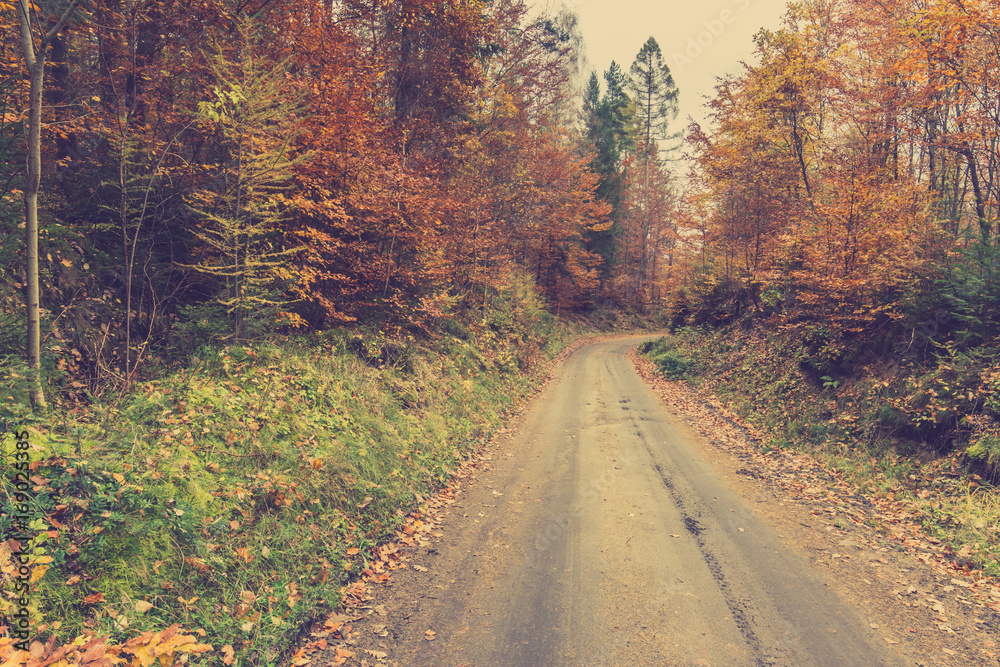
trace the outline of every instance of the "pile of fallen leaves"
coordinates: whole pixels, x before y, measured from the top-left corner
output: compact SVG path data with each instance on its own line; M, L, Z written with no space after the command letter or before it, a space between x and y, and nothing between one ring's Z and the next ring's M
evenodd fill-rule
M4 667L68 667L72 666L107 667L122 665L129 667L148 667L158 661L162 667L171 667L178 658L192 654L205 653L213 650L212 646L199 643L195 636L182 634L178 623L162 631L144 633L122 644L106 644L106 638L79 636L71 643L57 646L55 636L45 643L33 641L26 650L20 648L17 640L7 636L7 627L0 627L0 664ZM232 647L224 647L224 661L228 659L227 665L232 663ZM205 630L198 630L196 634L205 636Z

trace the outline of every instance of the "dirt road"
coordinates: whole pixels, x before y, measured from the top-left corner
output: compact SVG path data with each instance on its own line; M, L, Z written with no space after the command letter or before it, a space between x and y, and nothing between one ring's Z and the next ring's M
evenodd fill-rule
M379 611L385 622L374 627L387 651L360 653L369 663L471 667L657 665L902 665L858 610L844 603L803 557L790 550L739 495L724 483L639 377L624 354L641 340L633 337L579 348L566 362L511 435L494 444L491 462L441 521L439 539L414 557L414 571L391 580Z

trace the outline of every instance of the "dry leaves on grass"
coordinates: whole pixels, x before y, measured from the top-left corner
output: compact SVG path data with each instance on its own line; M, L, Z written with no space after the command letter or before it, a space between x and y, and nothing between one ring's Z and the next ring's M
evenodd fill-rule
M183 634L178 623L158 632L146 632L120 645L107 643L107 637L78 637L69 644L57 645L56 637L52 636L45 644L34 640L27 651L18 649L16 641L6 634L7 627L0 627L0 664L4 667L114 667L121 664L130 667L148 667L158 662L161 667L171 667L177 659L184 655L206 653L213 650L210 645L200 643L195 636ZM206 633L202 630L195 632L202 636Z
M863 493L840 472L826 468L809 455L781 450L761 451L765 436L712 396L705 396L684 383L666 380L651 362L633 350L630 355L637 372L661 399L676 412L685 416L687 423L713 445L724 449L742 463L738 473L761 481L803 503L813 506L813 514L838 517L859 526L874 527L941 574L956 578L968 592L968 598L993 611L1000 612L1000 587L997 580L969 567L968 561L939 540L927 534L920 522L922 508L892 490L885 494ZM934 493L941 493L942 478L949 461L936 461L937 470L910 480L915 486L935 484Z

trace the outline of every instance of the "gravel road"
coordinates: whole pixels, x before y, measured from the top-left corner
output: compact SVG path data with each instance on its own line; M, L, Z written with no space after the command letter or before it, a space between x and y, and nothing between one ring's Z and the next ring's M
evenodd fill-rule
M414 556L412 573L394 577L383 592L377 635L355 647L360 657L371 644L379 664L470 667L660 665L837 665L905 665L870 627L858 609L844 602L801 555L785 547L779 537L706 461L686 430L672 424L662 404L640 379L626 355L642 338L628 338L587 345L571 355L509 436L498 439L473 484L440 516L435 541Z

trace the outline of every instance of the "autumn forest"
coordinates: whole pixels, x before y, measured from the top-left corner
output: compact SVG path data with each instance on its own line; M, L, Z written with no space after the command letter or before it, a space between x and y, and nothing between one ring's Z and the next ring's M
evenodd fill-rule
M572 12L535 18L523 2L348 2L308 7L267 0L255 4L220 2L3 5L2 197L5 351L23 350L25 269L22 234L28 90L19 13L27 9L27 34L37 42L66 13L66 24L45 44L40 133L41 299L46 322L80 337L63 359L95 383L126 384L150 349L167 342L181 321L219 321L237 339L258 328L323 328L361 321L392 331L426 331L449 314L476 312L492 290L518 272L530 276L554 313L618 306L694 322L777 315L789 324L816 329L829 356L851 342L894 333L903 320L924 347L942 330L958 328L962 344L982 342L995 325L995 221L1000 205L997 179L996 12L989 3L807 2L789 11L784 29L757 35L757 64L720 82L712 103L713 128L692 125L680 150L675 87L655 39L643 46L631 69L615 64L601 76L580 71L580 38Z
M627 164L656 140L670 92L657 90L663 75L658 46L648 59L654 88L649 91L647 132L640 138L629 73L613 69L606 93L590 90L588 130L580 130L580 96L573 86L579 38L572 13L531 19L523 2L350 2L310 6L266 0L252 5L243 2L54 4L30 10L26 30L38 40L64 10L72 16L47 45L41 144L43 171L39 198L42 301L48 322L65 311L59 327L81 333L76 358L65 358L101 383L126 384L148 349L168 340L178 321L215 321L238 340L272 328L325 328L360 321L391 331L425 332L448 315L478 311L491 291L519 272L529 275L554 312L572 312L604 302L649 309L663 294L663 254L671 240L666 214L671 195L665 170L655 154L644 162L642 185L626 188ZM22 217L27 91L18 17L27 5L4 5L3 108L3 217L8 288L24 286ZM20 344L19 307L10 291L4 330L11 350ZM640 222L633 219L640 206L657 209Z
M850 437L929 455L962 454L979 481L1000 472L1000 10L991 0L808 0L790 3L780 29L758 31L754 58L718 81L705 124L678 117L679 91L655 36L635 46L635 60L591 72L576 15L569 7L545 15L523 0L348 0L314 3L259 0L0 0L0 378L5 398L0 417L37 425L47 444L43 491L63 555L47 561L60 580L40 584L49 604L64 604L64 641L95 627L125 642L124 608L146 629L219 621L217 642L230 648L224 664L270 664L290 648L309 605L334 607L326 582L348 584L384 536L418 520L401 512L448 479L469 446L485 441L561 348L564 327L599 328L612 320L675 333L680 341L718 334L728 352L751 340L784 341L795 380L838 409L872 408ZM217 576L225 559L282 591L288 608L268 633L259 626L266 600L240 598L246 585ZM296 515L288 571L267 568L246 549L279 532L261 517ZM701 340L688 351L662 350L663 370L682 376L697 353L718 358L720 378L740 370ZM72 514L58 498L84 493L76 458L93 457L93 509ZM139 583L93 564L117 558L152 563ZM113 518L137 536L129 549L96 537ZM97 610L113 588L130 601L112 614ZM306 348L284 356L266 346L276 341ZM116 437L143 463L121 463ZM149 507L168 519L147 526ZM304 531L331 525L335 538ZM35 621L55 629L38 604Z

